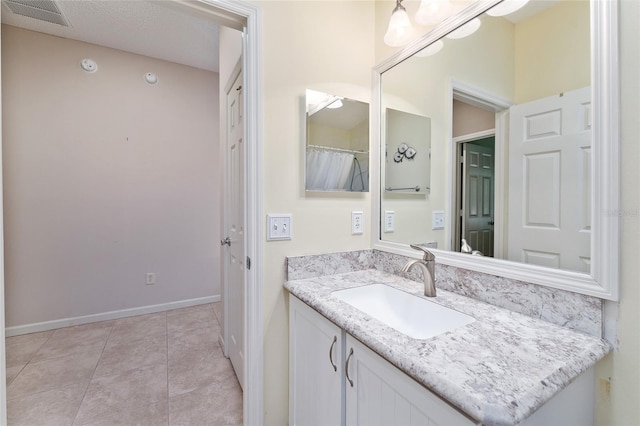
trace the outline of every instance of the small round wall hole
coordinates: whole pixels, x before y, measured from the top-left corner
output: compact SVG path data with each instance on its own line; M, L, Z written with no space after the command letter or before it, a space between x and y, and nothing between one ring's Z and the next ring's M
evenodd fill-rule
M97 63L94 60L86 58L81 60L81 68L85 71L89 73L94 73L97 71L98 67Z
M158 82L158 78L156 74L154 73L149 72L144 75L144 80L149 84L153 85L157 83Z

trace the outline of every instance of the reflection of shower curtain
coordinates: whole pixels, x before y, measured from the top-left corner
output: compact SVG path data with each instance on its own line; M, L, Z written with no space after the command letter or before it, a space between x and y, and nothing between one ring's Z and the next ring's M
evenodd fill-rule
M306 175L307 189L314 190L342 190L347 186L352 166L354 155L349 153L324 151L313 148L307 149L306 164Z

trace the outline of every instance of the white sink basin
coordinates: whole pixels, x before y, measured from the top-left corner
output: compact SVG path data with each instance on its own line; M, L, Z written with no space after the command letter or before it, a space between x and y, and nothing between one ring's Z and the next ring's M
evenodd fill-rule
M333 296L349 304L404 334L416 339L427 339L454 329L471 323L475 321L473 317L383 284L373 284L332 292Z

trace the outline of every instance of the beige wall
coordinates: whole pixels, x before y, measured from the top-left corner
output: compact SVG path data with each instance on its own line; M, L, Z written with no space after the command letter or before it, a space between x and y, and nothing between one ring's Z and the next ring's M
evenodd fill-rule
M304 98L306 89L312 89L363 101L370 102L371 84L371 68L374 63L374 10L372 2L361 1L328 2L324 1L260 1L263 15L264 147L264 213L292 213L293 237L291 241L264 242L264 379L265 425L283 425L288 423L288 299L283 288L285 277L285 256L369 248L370 244L370 195L363 193L305 193L303 175L304 143ZM364 211L365 234L352 236L350 223L352 210Z
M585 87L590 86L590 9L588 1L581 0L561 1L556 5L529 19L515 25L515 103L519 104Z
M482 109L460 101L454 100L453 103L453 115L452 136L455 137L463 136L495 128L495 113L487 110Z
M4 180L5 274L6 326L15 326L208 296L219 294L219 208L220 180L218 163L218 74L119 51L24 30L2 26L2 80ZM89 75L80 69L81 58L91 58L98 63L98 72ZM144 83L143 74L149 71L157 73L160 82L155 87ZM145 272L156 272L156 285L145 285Z

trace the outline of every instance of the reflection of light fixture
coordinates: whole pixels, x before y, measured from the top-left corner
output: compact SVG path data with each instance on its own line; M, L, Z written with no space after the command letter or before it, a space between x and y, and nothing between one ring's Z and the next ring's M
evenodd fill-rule
M388 29L384 37L384 41L388 46L397 47L405 45L412 39L413 33L413 29L408 15L405 8L401 4L402 0L396 0L397 2L396 6L392 13L389 23Z
M450 39L460 39L468 36L472 34L481 26L481 22L479 18L475 18L445 36Z
M487 11L487 14L491 16L503 16L508 15L518 10L528 3L530 0L505 0Z
M421 50L414 55L417 57L425 57L433 55L440 51L444 45L443 41L441 40L437 40L437 41L431 44L425 48Z
M449 0L422 0L419 8L415 15L415 19L417 23L424 26L435 25L447 18L451 11L451 5Z
M334 109L341 108L343 105L342 98L340 97L336 97L334 101L325 107L328 109Z

